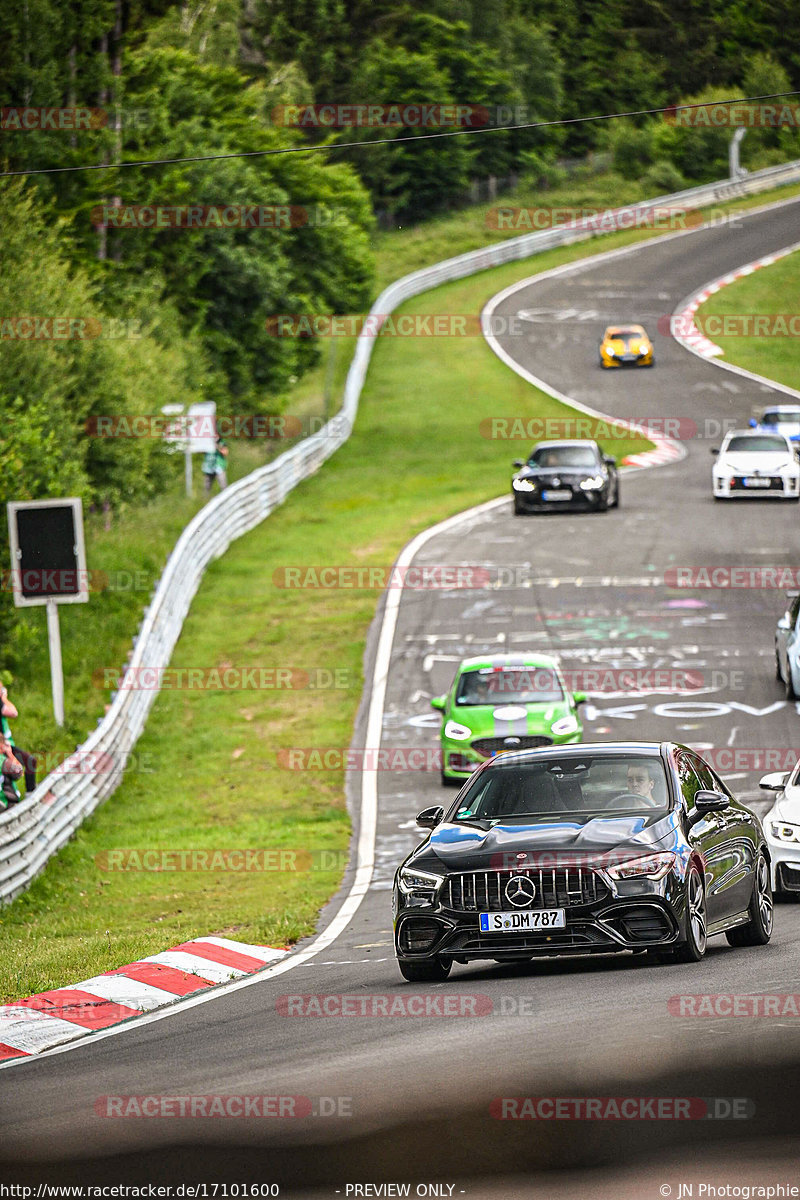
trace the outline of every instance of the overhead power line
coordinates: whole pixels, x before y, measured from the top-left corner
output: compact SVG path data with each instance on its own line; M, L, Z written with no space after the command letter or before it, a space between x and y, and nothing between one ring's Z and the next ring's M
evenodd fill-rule
M140 160L61 167L26 169L0 172L0 178L25 175L32 176L47 174L118 170L131 168L283 155L288 154L306 154L353 148L362 149L385 145L394 146L403 143L510 132L662 114L668 112L781 99L800 95L800 90L786 92L645 109L526 123L510 126L494 126L392 137L248 151L235 151L214 154Z

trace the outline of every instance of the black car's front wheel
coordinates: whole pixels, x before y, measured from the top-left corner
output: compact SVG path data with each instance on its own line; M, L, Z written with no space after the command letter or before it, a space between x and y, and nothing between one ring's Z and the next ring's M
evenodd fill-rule
M773 902L769 866L761 851L756 864L753 892L748 910L749 919L747 924L736 927L726 933L726 939L731 946L740 946L763 945L769 942L773 925Z
M448 978L453 962L436 957L428 960L417 961L398 959L398 965L403 978L410 982L439 982Z
M697 866L692 863L687 877L686 892L687 907L686 920L686 937L684 942L675 953L675 960L683 963L699 962L704 956L707 945L707 926L706 903L704 880Z

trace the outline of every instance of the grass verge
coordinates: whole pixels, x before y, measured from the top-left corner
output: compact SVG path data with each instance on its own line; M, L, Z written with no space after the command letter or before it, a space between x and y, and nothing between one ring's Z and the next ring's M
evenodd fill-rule
M313 930L318 912L340 878L349 835L340 770L320 772L281 770L275 752L303 746L347 747L362 686L361 666L366 633L378 596L378 590L287 590L275 585L276 569L304 564L388 566L407 539L433 522L505 490L516 445L481 438L480 421L498 412L540 417L565 417L567 410L511 374L479 339L381 340L375 352L355 432L318 476L300 485L280 511L232 547L207 573L173 657L174 667L274 667L333 672L341 687L311 691L161 692L130 770L111 802L87 822L28 891L0 915L0 997L13 998L75 981L204 932L283 945ZM109 851L157 849L269 849L300 853L301 871L105 870ZM408 303L403 312L477 313L492 294L520 278L587 255L586 243L552 251L436 290ZM156 557L145 522L133 520L137 541L127 541L119 526L109 535L109 550L138 565L144 546ZM590 249L597 253L653 235L633 232L606 236ZM92 666L118 665L123 656L108 640ZM638 441L613 445L619 457L649 445ZM29 744L26 705L18 739ZM165 500L161 516L183 523ZM108 567L93 555L92 569Z
M698 309L698 318L718 316L728 320L728 329L741 330L752 328L753 317L781 315L798 323L797 299L800 294L800 250L795 252L724 287ZM800 389L800 358L797 351L797 337L787 334L780 323L767 322L767 332L757 335L736 333L732 336L714 336L710 339L721 347L726 361L794 388Z

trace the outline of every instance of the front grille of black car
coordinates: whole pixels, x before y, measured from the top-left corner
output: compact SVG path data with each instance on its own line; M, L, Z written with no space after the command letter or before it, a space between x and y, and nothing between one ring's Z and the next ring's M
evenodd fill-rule
M491 737L475 739L471 744L473 750L487 757L499 752L506 751L538 748L552 745L552 739L544 736L507 735L503 737ZM509 738L513 744L506 744Z
M440 895L440 902L443 907L459 912L488 912L509 911L518 907L535 910L567 907L595 903L609 895L608 888L593 870L576 866L553 868L531 868L519 871L499 870L453 874L447 876ZM512 876L527 876L535 885L535 895L531 903L522 906L512 905L505 896L505 888Z

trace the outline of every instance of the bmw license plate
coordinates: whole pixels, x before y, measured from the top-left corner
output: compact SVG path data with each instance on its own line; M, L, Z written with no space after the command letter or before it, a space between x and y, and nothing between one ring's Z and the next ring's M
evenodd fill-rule
M757 477L746 477L742 480L745 487L756 488L770 488L771 484L771 480L769 478Z
M545 502L556 501L566 501L571 499L572 495L571 491L567 490L560 490L548 489L542 491L542 497Z
M479 913L480 932L512 933L522 931L565 928L565 909L560 909L548 910Z

